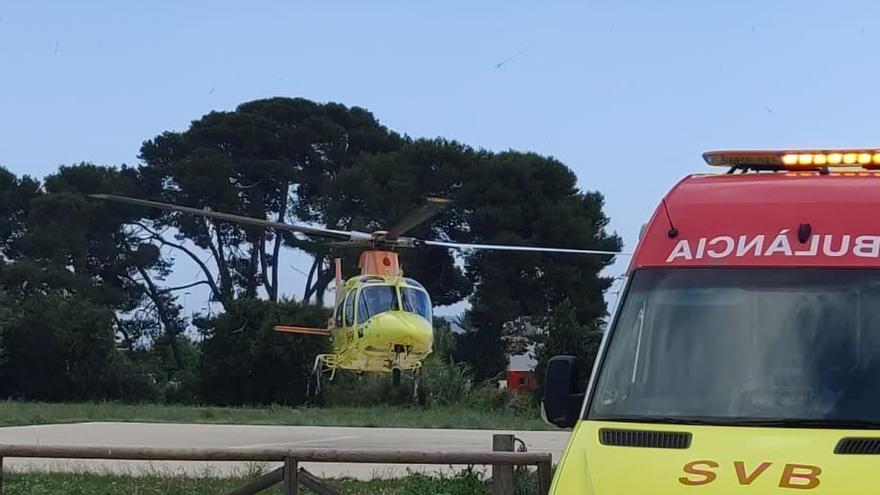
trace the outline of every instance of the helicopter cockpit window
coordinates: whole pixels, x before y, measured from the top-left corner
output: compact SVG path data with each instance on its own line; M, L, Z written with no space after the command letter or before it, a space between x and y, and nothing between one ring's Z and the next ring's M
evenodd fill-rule
M344 311L345 317L345 321L344 325L347 326L354 324L354 298L355 292L350 292L347 297L345 301Z
M395 286L368 286L361 289L358 308L358 321L363 322L380 313L399 309L397 294Z
M413 286L419 288L424 289L424 287L422 284L415 280L410 278L406 278L404 279L407 285Z
M415 288L400 287L403 311L414 313L419 315L429 322L432 322L431 305L428 295L424 292Z

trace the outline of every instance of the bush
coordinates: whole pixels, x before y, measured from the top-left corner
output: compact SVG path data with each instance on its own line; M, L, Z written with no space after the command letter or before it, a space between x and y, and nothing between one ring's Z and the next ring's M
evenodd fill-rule
M405 373L399 387L392 387L391 374L358 374L340 369L333 382L325 383L323 389L322 404L331 406L413 405L412 381ZM421 392L426 406L439 406L464 402L468 398L473 386L473 380L470 370L466 365L450 364L444 362L435 356L431 356L424 362L421 380Z
M111 356L110 365L110 377L112 381L112 391L105 399L120 400L126 402L163 402L164 396L161 387L148 363L139 354L116 350Z
M478 382L474 379L472 371L468 365L460 363L447 363L435 356L430 356L424 363L422 374L422 389L425 400L423 406L428 408L455 405L461 405L470 409L529 417L537 417L537 409L529 395L500 389L496 386L494 381ZM411 382L404 379L400 387L392 388L390 375L365 374L360 376L350 372L340 371L334 382L325 384L323 391L323 404L327 406L357 406L366 407L380 405L413 405Z
M166 338L159 339L148 349L140 353L158 386L160 393L160 401L167 403L192 404L201 403L200 376L201 350L199 344L182 335L177 335L175 344L176 352L180 358L180 366L175 355L175 350Z
M558 355L573 355L578 358L579 370L579 381L583 386L587 383L604 334L597 323L590 325L578 324L576 312L577 308L572 304L570 300L566 299L551 311L550 315L546 322L546 332L538 336L535 354L538 361L535 372L540 386L534 395L539 398L542 394L547 364L552 357Z
M528 394L500 389L494 386L493 382L487 382L471 393L468 402L469 406L475 409L480 410L510 414L528 417L535 417L537 414L537 409Z
M0 396L43 400L99 400L113 398L124 393L126 385L121 381L128 364L114 348L113 314L111 310L80 297L57 294L47 294L25 300L12 311L0 330Z
M273 331L272 326L280 323L322 327L330 313L324 308L291 302L276 303L253 299L243 299L229 303L227 312L211 319L199 320L198 324L205 337L201 345L202 354L199 368L201 397L205 402L220 405L243 405L274 404L297 405L305 402L307 381L316 355L326 351L327 338L305 335L290 335Z
M432 355L424 362L422 374L422 386L428 405L445 405L464 402L472 394L474 383L473 372L469 366L465 364L447 363Z
M390 374L358 374L354 372L343 370L339 370L332 382L325 379L322 385L322 394L320 398L321 405L328 406L342 406L369 407L384 404L407 404L411 402L411 391L406 381L402 381L402 385L396 388L392 387Z

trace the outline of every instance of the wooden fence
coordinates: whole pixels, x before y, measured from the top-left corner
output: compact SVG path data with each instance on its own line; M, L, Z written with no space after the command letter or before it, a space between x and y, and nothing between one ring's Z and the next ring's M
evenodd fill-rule
M242 448L208 449L154 448L14 445L0 445L0 495L3 495L3 458L40 458L109 460L281 462L282 466L232 491L227 495L251 495L279 483L283 483L283 494L296 495L299 483L321 494L321 481L298 468L299 462L326 463L466 465L493 465L493 493L498 495L510 493L513 465L532 465L537 466L539 493L545 495L549 492L552 455L546 452L466 452L383 450L339 450L288 448ZM324 486L324 493L331 494L337 492Z

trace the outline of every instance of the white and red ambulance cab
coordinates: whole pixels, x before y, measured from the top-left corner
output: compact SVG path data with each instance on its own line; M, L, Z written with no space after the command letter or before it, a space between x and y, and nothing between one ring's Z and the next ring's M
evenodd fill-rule
M642 235L629 268L627 287L586 388L576 382L576 361L570 357L557 357L549 362L544 405L547 418L559 426L575 428L557 470L552 493L569 495L688 494L874 493L880 488L880 150L706 152L707 163L727 168L726 173L688 176L675 185L659 204Z

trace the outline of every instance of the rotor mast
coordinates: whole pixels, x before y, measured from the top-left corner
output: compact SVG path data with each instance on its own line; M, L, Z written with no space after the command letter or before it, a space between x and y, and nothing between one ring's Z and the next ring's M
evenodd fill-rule
M359 266L361 270L361 275L372 275L388 277L398 277L402 274L399 262L398 253L390 250L366 250L361 253L359 260Z

